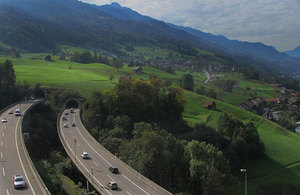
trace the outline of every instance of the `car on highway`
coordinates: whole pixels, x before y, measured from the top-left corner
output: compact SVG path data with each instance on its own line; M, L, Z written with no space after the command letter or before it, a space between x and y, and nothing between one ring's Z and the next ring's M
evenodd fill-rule
M109 182L108 182L107 186L111 189L113 190L118 189L118 186L116 182L115 181L111 181Z
M76 124L74 123L72 123L72 127L76 127Z
M81 155L82 158L85 159L89 159L89 156L87 152L82 152Z
M7 123L7 119L6 118L2 118L1 122L3 123Z
M21 116L21 110L19 108L15 110L15 116Z
M68 113L66 110L65 115L69 115L69 111Z
M118 168L113 166L111 166L110 168L109 166L109 171L115 174L118 174L119 172Z
M22 175L18 174L17 174L13 176L13 184L15 189L21 188L25 188L26 186L25 180L23 179Z
M66 116L62 116L62 120L65 121L67 120Z
M74 110L72 109L70 109L70 113L74 113Z
M9 110L8 114L13 114L13 110Z
M68 124L64 124L63 128L64 126L64 128L68 128Z

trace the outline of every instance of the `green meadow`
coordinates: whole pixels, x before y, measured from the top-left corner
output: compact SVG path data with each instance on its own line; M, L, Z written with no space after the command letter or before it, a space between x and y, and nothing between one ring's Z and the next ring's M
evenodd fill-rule
M185 120L192 126L198 123L204 123L212 127L216 127L216 118L223 112L229 113L238 119L247 122L251 121L255 123L261 138L265 145L265 149L266 157L244 166L248 169L249 187L249 193L254 194L257 187L262 184L279 182L280 183L299 184L300 180L300 136L286 130L279 125L254 114L243 110L235 106L237 101L241 102L249 98L244 96L238 97L232 93L224 94L223 101L215 100L218 109L212 111L203 108L203 104L210 98L188 91L184 91L185 101L185 111L183 115ZM177 72L174 74L167 73L155 68L149 67L143 67L143 74L135 74L132 67L125 67L118 70L107 65L103 64L80 64L66 61L62 61L54 58L54 62L45 62L43 59L46 54L25 54L23 58L17 59L12 58L18 83L26 82L31 85L39 83L44 87L49 87L64 88L76 90L88 99L93 90L102 90L112 88L118 81L121 76L130 75L134 78L148 80L150 74L154 74L163 80L171 80L174 85L178 85L178 82L185 72ZM229 79L238 78L240 82L240 87L249 86L254 89L260 90L261 94L268 97L272 92L272 87L251 81L247 81L237 74L228 74L223 79ZM192 73L196 84L200 86L205 77L204 73ZM243 182L240 186L232 187L230 194L243 194ZM218 90L216 87L208 84L204 86ZM111 73L114 77L112 81L108 80ZM0 57L0 61L4 61L6 57ZM243 176L241 173L241 181L243 181Z

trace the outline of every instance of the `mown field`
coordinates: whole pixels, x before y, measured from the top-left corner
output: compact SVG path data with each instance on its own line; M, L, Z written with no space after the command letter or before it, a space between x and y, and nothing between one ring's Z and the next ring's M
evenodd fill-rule
M272 182L275 183L282 183L299 184L300 178L299 179L300 169L300 136L286 130L277 124L254 114L240 109L236 107L214 99L217 105L217 110L214 111L203 109L202 106L206 100L211 99L204 96L202 96L186 91L185 94L186 102L185 113L184 117L192 123L192 124L201 121L210 126L215 127L216 118L223 112L229 113L241 120L245 122L251 121L255 123L261 138L265 145L265 152L267 157L261 160L259 160L244 166L248 169L249 185L249 190L250 194L255 194L255 190L259 185ZM243 184L237 189L239 190L230 193L243 194Z
M184 91L186 102L184 116L185 120L191 125L201 122L213 127L215 127L217 118L221 112L230 113L235 117L245 122L253 121L258 129L261 138L265 144L266 154L265 158L244 166L248 169L248 175L249 181L248 185L250 194L255 194L255 189L261 184L277 182L295 184L299 185L300 179L300 143L300 136L290 132L284 129L277 124L262 118L252 113L237 108L233 102L234 95L230 94L224 95L224 99L228 98L227 103L218 100L214 100L217 105L217 110L213 111L207 110L203 108L204 101L211 99L188 91ZM39 82L45 87L54 87L78 90L84 97L89 98L93 90L102 90L111 88L117 83L120 76L130 75L134 78L148 80L150 74L154 74L164 80L172 80L173 85L177 85L184 72L176 72L176 74L170 74L154 68L148 67L143 67L143 74L135 74L132 67L126 67L119 70L103 64L81 64L58 60L54 58L55 62L47 62L43 61L45 54L28 54L19 59L12 59L17 77L17 82L22 83L25 79L31 86ZM238 77L240 80L240 86L250 86L265 91L266 97L272 88L255 82L243 80L239 75L228 75L228 78L234 78ZM237 187L233 187L229 194L243 194L243 183ZM205 75L200 73L193 73L196 83L200 83L205 79ZM112 81L108 80L111 73L114 77ZM0 56L0 61L4 61L6 58ZM241 173L241 181L243 181L243 176Z

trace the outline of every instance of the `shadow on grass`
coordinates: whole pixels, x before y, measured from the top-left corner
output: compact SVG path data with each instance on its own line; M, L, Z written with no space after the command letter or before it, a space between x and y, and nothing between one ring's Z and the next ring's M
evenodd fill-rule
M266 156L259 160L253 161L244 167L247 168L248 178L248 195L257 194L261 195L265 194L280 195L300 195L300 187L298 187L300 182L300 178L297 172L300 174L300 163L296 162L292 165L293 163L285 166L272 160ZM244 194L244 174L241 173L239 177L240 183L239 185L232 187L228 190L226 194Z

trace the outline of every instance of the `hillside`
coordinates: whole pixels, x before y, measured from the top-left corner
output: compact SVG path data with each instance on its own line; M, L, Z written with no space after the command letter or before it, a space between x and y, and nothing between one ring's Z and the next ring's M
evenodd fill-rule
M276 68L278 72L283 71L299 71L300 63L296 59L292 58L284 53L277 51L274 47L266 45L262 43L255 43L244 41L235 40L231 40L222 35L214 35L210 33L206 33L199 30L188 27L179 26L169 23L165 23L170 27L184 31L198 39L206 49L218 50L231 55L235 55L232 57L239 61L242 63L246 61L247 65L251 64L253 67L253 59L255 64L260 64L260 66L267 66L271 69ZM143 22L147 24L156 25L163 23L150 17L144 16L126 7L123 7L116 3L113 3L110 5L97 6L100 10L105 12L110 15L125 21L139 21ZM257 66L258 69L263 70L263 68ZM242 60L240 56L244 57ZM264 69L264 71L270 71L265 69ZM245 58L250 58L246 60Z
M202 122L210 126L215 127L217 117L223 112L230 113L236 118L246 122L251 121L255 123L261 138L265 145L266 149L266 158L245 165L249 172L249 192L253 195L259 185L277 182L281 183L298 184L299 167L300 155L299 150L300 136L284 129L277 124L229 104L217 100L213 100L217 103L217 111L211 111L203 108L204 101L212 99L185 90L184 94L186 103L185 106L184 119L191 124ZM42 59L48 54L26 54L23 58L17 59L12 58L17 78L17 82L22 83L25 79L31 86L39 82L45 87L49 87L64 88L79 91L85 98L89 99L92 91L96 89L101 90L112 88L117 83L120 77L129 74L134 78L147 80L151 74L157 75L160 79L172 81L173 85L178 85L178 81L185 72L176 72L176 74L170 74L154 68L149 67L145 67L142 74L135 74L132 67L125 67L118 70L110 66L102 64L81 64L58 60L56 57L52 63L46 62ZM206 77L202 74L192 73L197 82L201 81ZM233 191L242 193L243 189L243 185L239 185L238 189L234 188ZM109 80L109 74L114 75L113 80ZM249 80L247 83L240 85L251 85ZM260 87L256 82L251 84ZM6 58L0 57L3 62ZM261 88L265 90L271 90L268 88ZM232 75L227 76L232 77Z
M285 53L290 56L293 57L295 57L300 58L300 46L297 47L293 50L286 51Z
M160 45L166 47L178 47L181 41L192 42L199 47L201 44L198 39L181 30L174 29L162 23L152 25L134 21L123 21L109 15L92 5L73 0L52 1L48 0L41 2L37 0L1 0L0 3L3 11L1 21L6 22L4 27L0 27L0 32L4 33L4 30L17 29L16 24L30 22L30 26L37 26L40 28L35 28L45 34L45 37L40 37L42 46L47 49L54 49L62 42L87 48L102 49L112 52L118 55L124 55L120 48L124 47L130 44L136 45L140 44L145 45ZM15 43L10 43L13 46L32 50L36 49L32 46L24 45ZM31 36L22 38L29 41L33 41L34 34L30 30L25 33ZM0 41L9 44L9 40L6 34L2 34ZM62 39L57 38L61 36L49 36L55 32L66 37ZM17 33L12 30L11 37L16 37ZM43 41L50 41L52 45L45 44ZM14 16L19 12L23 13L18 17ZM192 47L190 44L188 47Z
M284 54L277 52L274 48L266 46L260 43L250 43L237 41L233 41L221 36L201 36L206 33L176 26L144 16L134 11L129 8L123 7L116 3L110 5L98 6L74 0L46 0L42 2L37 0L0 0L0 21L2 24L0 27L0 42L16 48L32 52L51 51L59 51L62 45L70 45L87 49L104 51L116 56L129 56L128 48L141 46L151 48L165 48L184 56L194 57L202 54L196 51L199 49L208 51L224 58L230 58L241 65L253 67L261 71L277 74L281 72L297 72L299 68L298 61ZM233 60L226 60L229 65Z

